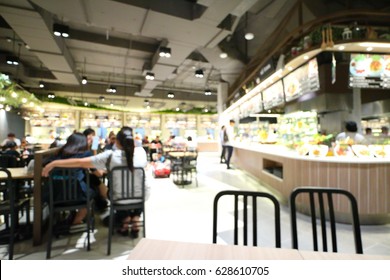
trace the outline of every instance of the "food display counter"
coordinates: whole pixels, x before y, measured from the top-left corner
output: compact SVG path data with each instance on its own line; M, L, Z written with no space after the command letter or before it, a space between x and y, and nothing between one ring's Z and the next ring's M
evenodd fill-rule
M291 191L295 188L301 186L335 187L345 189L353 193L357 200L358 204L361 224L381 224L390 222L390 158L334 156L327 156L319 157L312 155L300 155L284 146L274 145L248 144L235 144L232 160L235 166L248 172L255 177L278 192L286 203ZM346 222L344 213L348 213L347 204L340 200L335 202L335 208L340 217L339 222ZM301 201L301 209L304 213L308 205Z

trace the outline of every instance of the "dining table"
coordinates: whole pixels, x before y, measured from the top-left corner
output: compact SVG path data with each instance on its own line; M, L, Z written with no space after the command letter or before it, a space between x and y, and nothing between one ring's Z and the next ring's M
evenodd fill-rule
M128 260L390 260L390 255L347 254L345 253L320 252L310 251L301 251L296 249L263 247L254 247L250 246L200 243L142 238L128 256Z
M30 180L34 178L34 174L32 171L28 171L27 168L23 167L18 167L16 168L7 168L7 169L11 174L12 179L17 180ZM6 174L3 172L1 172L0 175L0 179L4 179L6 178Z

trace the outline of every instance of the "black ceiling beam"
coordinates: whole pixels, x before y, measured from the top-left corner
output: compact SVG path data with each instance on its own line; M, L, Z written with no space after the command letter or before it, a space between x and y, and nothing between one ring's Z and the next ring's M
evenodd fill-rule
M137 41L126 39L114 37L110 36L108 40L105 35L97 34L79 30L70 29L70 35L69 39L70 39L94 43L127 49L128 48L145 52L154 53L158 50L159 44L153 44Z
M157 0L114 0L114 1L133 6L139 7L144 9L158 12L180 18L183 18L189 20L194 20L200 18L201 16L207 8L207 7L198 4L194 1L172 0L163 0L165 1Z

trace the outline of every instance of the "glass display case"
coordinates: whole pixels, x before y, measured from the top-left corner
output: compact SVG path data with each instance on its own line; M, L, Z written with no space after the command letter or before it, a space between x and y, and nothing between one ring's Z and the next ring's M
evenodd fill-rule
M74 112L55 112L48 111L40 115L35 116L30 120L31 132L30 134L34 142L44 144L51 144L55 138L66 139L75 129L75 116Z
M278 128L279 142L284 145L293 147L294 145L298 145L302 143L306 143L311 141L318 133L319 129L318 124L317 112L305 112L301 111L289 114L281 115L278 119L279 126Z

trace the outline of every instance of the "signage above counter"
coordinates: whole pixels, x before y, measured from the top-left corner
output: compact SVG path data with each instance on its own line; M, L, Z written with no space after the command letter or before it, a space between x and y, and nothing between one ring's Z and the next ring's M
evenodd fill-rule
M285 90L285 94L286 102L292 101L302 95L310 92L319 91L320 87L318 68L317 60L315 59L310 60L310 61L283 78L283 82Z
M370 54L351 54L351 57L349 67L349 88L371 88L386 89L390 88L390 55Z

